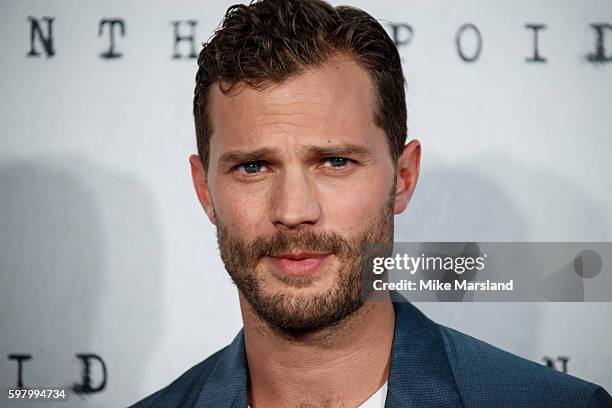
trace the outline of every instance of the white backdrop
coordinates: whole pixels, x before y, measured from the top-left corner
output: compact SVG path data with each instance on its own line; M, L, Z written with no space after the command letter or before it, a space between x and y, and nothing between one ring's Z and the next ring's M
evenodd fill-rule
M102 390L57 406L122 407L164 386L194 364L229 342L241 326L236 293L219 259L214 234L193 193L187 158L196 149L191 108L196 62L189 57L189 41L180 42L174 59L174 21L180 21L179 34L189 34L189 20L195 20L196 45L208 39L231 1L67 1L3 0L0 4L0 388L16 385L17 363L9 354L28 354L32 358L22 364L24 385L66 387L82 381L79 353L98 355L107 365L106 385ZM408 84L409 134L423 143L422 174L410 208L396 219L396 241L612 241L611 137L612 62L591 62L586 56L596 51L597 31L590 24L612 24L611 1L424 1L351 1L383 21L391 33L395 25ZM436 304L419 304L431 318L534 361L554 360L556 368L600 384L612 392L612 307L611 303L563 304L510 303ZM470 63L459 58L456 34L464 23L475 24L483 40L478 58ZM53 17L53 52L49 57L39 35L33 43L38 56L30 56L31 17L38 20L43 36L48 35L46 17ZM123 19L124 36L116 25L113 51L122 56L109 59L99 56L109 49L109 25L98 34L101 19ZM525 24L545 24L539 35L539 53L547 62L527 62L533 55L534 32ZM477 50L477 37L468 29L462 37L462 51L470 58ZM601 59L612 58L612 29L603 29ZM99 361L91 360L91 387L98 387L103 378Z

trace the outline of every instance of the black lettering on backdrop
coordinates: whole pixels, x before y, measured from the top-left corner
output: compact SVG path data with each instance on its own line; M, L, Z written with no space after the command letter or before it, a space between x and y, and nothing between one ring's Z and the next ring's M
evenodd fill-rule
M565 356L559 356L555 359L548 357L543 357L543 360L547 366L548 367L558 371L560 371L564 373L568 373L568 363L570 358ZM557 368L556 362L560 362L562 367L558 368Z
M533 31L533 56L525 58L526 62L531 63L546 63L547 59L541 56L539 52L539 32L541 29L545 29L548 27L544 24L525 24L525 28L532 29Z
M16 360L17 362L17 379L16 384L17 388L22 388L23 386L23 362L32 359L32 356L29 354L9 354L8 357L9 360Z
M591 53L587 55L587 60L594 63L607 63L612 61L612 54L608 55L606 54L605 43L605 30L612 30L612 25L607 23L603 23L597 24L594 23L589 25L596 31L596 39L595 50Z
M175 59L186 58L197 58L195 43L195 28L198 22L197 20L184 20L182 21L172 21L173 26L174 30L174 52L172 57ZM179 43L183 41L188 41L190 45L190 52L187 57L183 57L179 51ZM186 23L189 27L190 35L185 35L179 34L179 27L182 23Z
M403 23L388 23L392 30L391 36L397 48L404 46L409 45L412 41L414 33L412 28L409 24Z
M458 53L461 59L466 62L475 62L479 58L482 48L482 37L480 32L474 24L470 23L465 23L467 24L462 25L457 32L456 39L456 45ZM466 30L470 30L475 34L476 38L476 42L477 46L472 56L468 56L464 53L462 45L462 39L463 35Z
M123 54L115 51L115 26L118 26L122 37L125 36L125 24L123 19L119 18L105 18L100 20L98 34L98 38L102 35L104 26L107 25L109 28L109 47L107 51L100 54L100 58L109 59L120 58Z
M42 44L47 58L54 56L55 52L53 41L53 25L54 17L42 17L42 19L46 24L47 27L46 34L43 33L39 19L30 16L26 19L30 22L30 50L26 55L29 57L39 57L40 55L35 46L35 39L38 38L38 41Z
M72 390L77 394L90 394L102 391L105 388L107 379L107 371L106 366L102 358L95 354L85 353L77 354L75 355L82 363L82 374L81 384L73 384ZM91 363L92 359L98 361L101 367L102 379L98 385L94 387L91 382Z
M56 52L53 31L53 24L56 18L47 16L39 17L28 16L26 20L30 23L30 47L26 57L40 57L43 52L47 58L55 57ZM196 32L198 20L189 19L172 21L174 38L172 59L197 59ZM482 53L483 39L481 32L475 24L467 23L460 26L456 33L455 44L459 57L465 62L471 63L477 61ZM612 51L606 49L606 38L609 42L612 34L612 23L591 23L590 27L594 30L595 36L594 50L586 55L586 60L595 64L612 62ZM104 26L108 26L109 48L99 55L104 59L122 58L122 53L117 50L117 33L123 38L126 34L126 19L118 18L104 18L99 21L98 38L104 34ZM415 32L412 26L406 23L399 23L385 22L390 28L390 36L398 48L409 45L413 42ZM527 63L547 63L547 58L540 54L540 31L548 29L545 23L525 23L524 28L532 31L532 55L524 58ZM183 42L189 47L188 54L181 54L180 49Z

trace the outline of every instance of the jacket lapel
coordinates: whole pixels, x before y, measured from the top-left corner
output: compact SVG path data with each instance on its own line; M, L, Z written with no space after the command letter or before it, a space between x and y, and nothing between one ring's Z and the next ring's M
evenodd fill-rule
M395 298L394 306L396 316L390 368L389 372L387 397L385 407L389 408L412 407L463 407L460 395L455 382L441 335L436 324L430 320L411 304L404 299Z

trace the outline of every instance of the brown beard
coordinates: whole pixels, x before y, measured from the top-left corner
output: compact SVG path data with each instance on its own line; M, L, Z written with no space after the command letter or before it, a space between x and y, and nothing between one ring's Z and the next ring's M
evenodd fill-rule
M393 218L394 188L383 207L374 218L361 223L367 227L354 238L346 238L334 232L318 232L305 228L293 230L280 230L270 238L258 237L247 244L231 233L217 217L217 238L222 260L231 278L249 304L261 319L269 324L272 328L293 336L315 331L335 325L361 308L371 293L372 287L370 280L371 275L367 268L373 256L379 256L381 251L387 253L391 251L393 236ZM332 287L322 293L304 298L285 293L279 294L266 294L263 289L264 285L256 272L256 267L264 256L276 256L296 250L308 252L323 252L335 255L339 265L334 274L336 278ZM295 287L306 286L312 281L312 277L288 277L274 273L275 278Z

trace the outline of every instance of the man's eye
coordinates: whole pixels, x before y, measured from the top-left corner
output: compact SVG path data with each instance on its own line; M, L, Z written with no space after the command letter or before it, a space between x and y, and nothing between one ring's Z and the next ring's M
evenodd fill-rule
M264 166L265 165L261 162L250 162L238 166L237 169L240 171L242 171L247 174L255 174L261 171Z
M330 167L339 168L347 166L350 162L350 160L346 158L340 157L329 157L331 158L326 158L324 162L324 167Z

